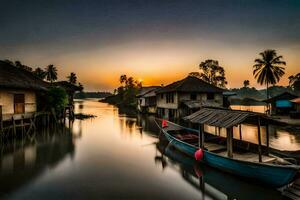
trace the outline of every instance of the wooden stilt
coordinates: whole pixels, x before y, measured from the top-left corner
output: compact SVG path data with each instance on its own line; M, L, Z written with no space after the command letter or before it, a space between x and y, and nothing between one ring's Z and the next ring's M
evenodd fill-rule
M24 116L22 116L21 123L21 128L22 138L24 134Z
M199 147L203 149L204 147L204 125L203 124L199 124Z
M231 127L226 129L227 135L227 154L229 158L233 158L233 128Z
M13 129L14 134L16 137L16 126L14 118L12 116Z
M262 157L261 142L261 129L260 122L260 118L258 117L257 129L258 131L258 150L259 158L259 162L262 162Z

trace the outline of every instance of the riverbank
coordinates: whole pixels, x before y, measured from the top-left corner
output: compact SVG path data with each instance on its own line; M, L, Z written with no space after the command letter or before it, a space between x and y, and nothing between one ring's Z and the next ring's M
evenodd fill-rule
M112 95L103 99L99 100L99 102L106 103L113 105L119 108L119 113L121 114L125 114L129 116L135 116L137 115L137 111L136 107L137 107L136 103L132 103L130 104L123 101L121 96L119 95Z

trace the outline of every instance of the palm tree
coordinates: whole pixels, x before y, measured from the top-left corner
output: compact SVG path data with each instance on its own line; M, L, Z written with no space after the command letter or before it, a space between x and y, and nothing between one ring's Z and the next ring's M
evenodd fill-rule
M46 72L46 79L52 83L53 81L57 80L57 70L55 66L51 64L52 65L48 65L45 70Z
M127 81L127 76L125 75L121 75L119 80L121 84L128 82Z
M80 83L78 85L80 89L80 93L81 92L84 90L84 86Z
M39 67L37 68L33 71L33 73L34 75L42 80L46 77L46 72L42 69Z
M248 87L250 85L250 81L248 80L244 80L244 81L243 83L244 87Z
M278 56L275 50L269 50L266 50L265 51L260 53L261 58L259 58L255 59L255 63L253 66L253 74L259 84L263 85L266 84L267 100L269 97L269 93L268 88L269 90L269 84L275 85L285 73L284 70L286 69L282 66L286 66L286 62L281 59L283 59L282 55Z
M76 84L77 80L77 77L75 73L71 72L69 76L67 76L67 78L69 82L69 83L74 84Z

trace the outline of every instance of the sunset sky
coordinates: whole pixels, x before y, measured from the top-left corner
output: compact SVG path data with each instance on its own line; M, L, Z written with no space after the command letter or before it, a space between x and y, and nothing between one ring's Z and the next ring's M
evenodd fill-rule
M287 63L286 72L280 84L287 85L287 76L300 72L300 0L202 0L101 0L54 0L50 1L16 0L1 0L0 25L0 59L20 60L24 64L34 67L44 67L49 64L55 64L59 71L59 79L63 79L71 72L75 72L87 91L111 90L117 86L120 74L125 74L143 80L144 85L155 85L166 84L184 77L190 72L198 70L199 63L209 58L218 60L221 66L225 67L229 87L241 87L244 79L249 79L251 86L257 86L252 75L252 65L259 52L269 48L277 50L278 54L282 55Z

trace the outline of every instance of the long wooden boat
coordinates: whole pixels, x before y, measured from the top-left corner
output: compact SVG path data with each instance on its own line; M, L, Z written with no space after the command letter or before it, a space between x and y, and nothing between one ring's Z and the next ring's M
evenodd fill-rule
M260 181L269 185L276 188L284 186L292 182L299 170L299 166L288 162L276 157L269 156L264 158L263 162L250 161L246 158L249 157L250 153L247 153L245 159L241 156L232 158L226 157L222 151L214 150L210 151L209 149L204 148L204 153L203 157L201 161L202 162L212 167L240 176ZM170 144L180 151L190 156L194 157L195 152L200 149L199 148L196 142L197 140L198 131L194 129L187 128L173 123L168 121L168 125L165 129L159 126ZM194 143L190 138L186 140L179 136L183 135L177 132L185 132L189 134L194 134Z

